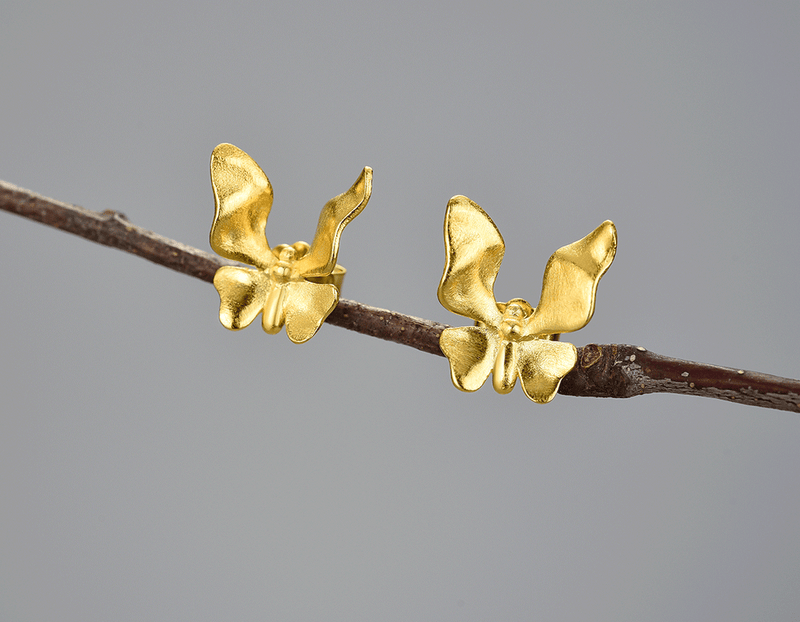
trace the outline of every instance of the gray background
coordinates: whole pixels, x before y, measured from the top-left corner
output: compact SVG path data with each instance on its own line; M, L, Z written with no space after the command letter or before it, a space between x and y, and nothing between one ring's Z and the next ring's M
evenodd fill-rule
M0 473L0 620L795 620L800 613L800 421L798 415L688 397L648 396L624 401L560 397L546 407L530 403L522 392L462 394L451 385L446 360L329 326L301 347L256 326L234 334L218 325L218 296L211 285L5 213L0 215L2 249ZM580 238L608 217L619 227L619 252L599 288L596 315L572 343L633 343L667 355L797 377L800 201L800 3L744 2L374 3L6 3L0 23L0 179L95 210L120 209L136 224L206 250L213 209L207 162L215 144L231 141L253 155L274 183L275 202L268 229L272 243L310 240L323 202L348 188L365 164L375 168L372 202L343 234L340 260L349 270L343 297L443 322L466 322L441 308L435 294L443 265L442 221L448 198L463 193L485 207L503 233L508 248L496 289L498 300L521 296L536 304L545 261L556 248Z

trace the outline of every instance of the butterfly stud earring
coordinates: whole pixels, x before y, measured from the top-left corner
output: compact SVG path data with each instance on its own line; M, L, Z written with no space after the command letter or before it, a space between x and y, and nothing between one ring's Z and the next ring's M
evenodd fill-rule
M210 170L215 202L215 216L210 235L210 244L214 251L226 258L245 263L254 267L223 266L217 270L213 282L220 296L220 321L227 329L236 330L246 327L262 312L262 328L269 334L277 334L285 323L287 336L295 343L302 343L313 337L325 319L337 305L345 269L337 263L340 236L345 227L364 209L371 195L372 170L367 166L348 191L328 201L323 208L312 244L300 241L292 245L282 244L270 248L265 230L273 199L272 186L263 171L248 154L231 144L221 144L212 151Z
M535 402L546 403L553 399L563 377L576 365L577 353L574 345L557 341L560 333L575 331L585 326L593 316L597 283L613 261L617 245L615 225L607 220L581 240L559 249L551 256L545 268L541 297L536 309L519 297L503 304L495 301L493 288L505 251L503 238L492 220L480 206L464 196L456 196L449 201L444 224L446 262L437 297L446 309L475 321L475 326L446 328L440 336L440 347L450 362L452 381L462 391L474 391L480 388L492 372L494 389L500 393L510 393L519 377L526 396Z

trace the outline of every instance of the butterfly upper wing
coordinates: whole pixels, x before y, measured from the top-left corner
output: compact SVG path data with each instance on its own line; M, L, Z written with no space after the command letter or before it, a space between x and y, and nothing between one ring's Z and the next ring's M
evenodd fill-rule
M304 281L293 281L285 285L287 293L284 303L286 332L288 337L295 343L302 343L313 337L325 319L338 304L338 290L334 285Z
M574 367L577 361L577 352L575 346L569 343L539 339L518 342L518 372L524 392L529 398L538 403L546 403L552 400L556 394L562 378Z
M213 282L220 296L220 322L227 328L231 330L237 330L248 326L263 309L270 289L269 278L264 272L241 267L223 266L217 270Z
M438 296L442 305L450 311L496 327L501 318L494 296L493 288L504 254L504 241L497 227L481 207L465 196L455 196L448 203L444 225L446 261L443 275L438 288Z
M262 268L269 267L274 261L265 233L266 222L272 205L273 193L269 180L257 163L245 152L231 144L221 144L214 149L211 158L211 178L215 199L215 216L210 235L210 246L221 256Z
M444 329L440 337L440 348L450 362L452 380L456 387L463 391L475 391L482 386L493 369L499 345L499 338L494 328L471 326Z
M541 299L525 330L526 335L552 334L575 331L586 325L593 315L598 282L613 261L617 247L616 229L611 221L606 221L582 239L558 250L551 256L545 269Z
M357 180L348 191L329 200L322 209L314 239L307 255L299 259L295 264L298 271L304 276L325 276L331 273L335 267L338 254L339 240L343 230L365 207L370 199L372 188L372 168L365 167Z

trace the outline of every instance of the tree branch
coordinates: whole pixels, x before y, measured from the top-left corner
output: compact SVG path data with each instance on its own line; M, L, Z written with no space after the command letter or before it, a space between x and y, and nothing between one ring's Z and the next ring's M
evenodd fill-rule
M576 396L621 398L658 392L711 397L743 404L796 412L800 411L800 381L764 374L675 359L649 352L645 348L628 345L604 345L590 344L578 349L578 364L562 381L558 393ZM139 256L182 273L211 282L218 267L235 263L169 239L134 225L121 213L110 210L100 213L50 199L0 180L0 208L18 215ZM439 347L439 336L446 325L340 298L338 305L325 321L329 324L413 347L428 353L444 356Z

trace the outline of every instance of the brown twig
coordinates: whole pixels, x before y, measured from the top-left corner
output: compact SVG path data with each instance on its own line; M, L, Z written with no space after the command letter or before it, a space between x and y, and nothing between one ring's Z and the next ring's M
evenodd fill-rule
M754 406L798 412L800 408L800 381L764 374L675 359L649 352L645 348L628 345L590 345L579 348L579 363L562 381L559 393L576 396L620 398L659 392L716 398ZM124 215L110 210L100 213L50 199L0 180L0 209L61 229L99 243L126 251L177 271L211 283L218 267L234 263L143 229L129 222ZM413 347L428 353L444 356L439 347L439 336L446 325L369 306L341 298L338 305L326 320L330 324Z

